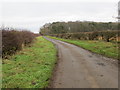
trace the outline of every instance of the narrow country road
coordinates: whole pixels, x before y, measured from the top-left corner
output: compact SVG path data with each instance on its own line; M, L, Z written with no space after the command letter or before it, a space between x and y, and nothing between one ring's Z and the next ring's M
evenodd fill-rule
M58 55L59 57L58 64L57 66L52 80L51 85L52 88L118 88L118 67L117 60L112 59L104 57L103 56L92 53L86 50L71 44L57 40L52 39L45 37L43 37L50 41L54 43L57 46L58 50Z

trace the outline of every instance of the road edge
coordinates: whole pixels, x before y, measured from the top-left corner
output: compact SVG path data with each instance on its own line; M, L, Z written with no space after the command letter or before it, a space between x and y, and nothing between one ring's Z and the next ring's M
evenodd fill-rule
M53 82L55 78L57 69L58 67L59 61L60 63L59 54L59 50L58 46L49 40L48 39L48 38L43 36L43 38L44 38L52 43L56 49L56 62L54 67L52 71L51 77L50 77L48 86L45 88L53 88Z

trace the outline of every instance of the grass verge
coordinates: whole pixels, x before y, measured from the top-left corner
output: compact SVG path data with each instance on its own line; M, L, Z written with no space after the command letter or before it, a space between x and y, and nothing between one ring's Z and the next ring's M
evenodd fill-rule
M34 42L31 47L26 47L21 51L16 54L17 55L12 56L10 60L3 60L2 70L3 74L2 83L2 88L43 88L47 87L49 83L49 79L51 78L52 71L56 62L56 52L57 52L53 44L42 37L37 37L35 41Z
M106 56L111 58L118 59L118 53L119 55L118 51L118 47L119 49L117 42L116 44L114 43L101 41L93 40L75 40L65 39L59 38L48 36L50 38L63 41L76 45L88 50L92 52Z

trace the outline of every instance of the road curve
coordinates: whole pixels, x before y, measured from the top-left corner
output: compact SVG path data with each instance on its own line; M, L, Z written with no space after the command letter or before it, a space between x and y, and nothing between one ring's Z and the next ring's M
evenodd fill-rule
M58 55L59 57L58 64L55 71L51 84L51 87L54 88L118 88L118 67L117 60L112 59L104 57L103 56L92 53L86 50L71 44L61 41L52 39L45 37L43 38L45 38L53 43L57 46L58 50Z

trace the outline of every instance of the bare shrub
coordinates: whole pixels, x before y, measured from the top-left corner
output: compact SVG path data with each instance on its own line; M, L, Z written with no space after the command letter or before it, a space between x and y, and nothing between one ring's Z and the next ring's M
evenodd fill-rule
M111 38L115 38L113 39L117 41L117 38L120 36L118 36L120 33L120 31L116 30L118 31L115 30L113 31L101 31L97 32L99 31L91 32L84 32L72 33L58 34L52 34L52 36L63 38L68 39L73 39L86 40L98 40L99 38L99 37L103 40L108 42L112 40Z
M2 30L2 56L3 58L7 58L8 55L12 55L13 54L17 51L22 49L22 45L24 44L25 46L31 43L32 43L32 42L36 35L35 35L31 32L27 31L23 31L9 30Z

